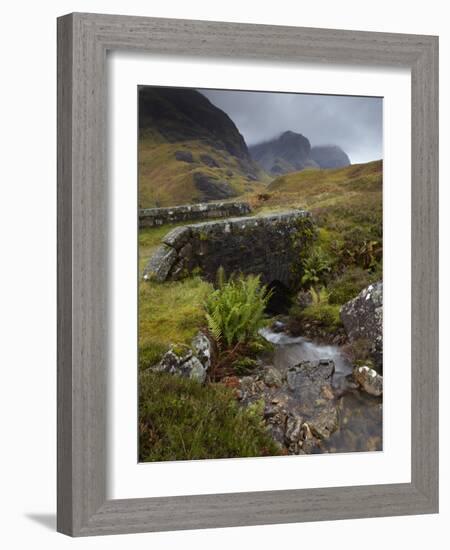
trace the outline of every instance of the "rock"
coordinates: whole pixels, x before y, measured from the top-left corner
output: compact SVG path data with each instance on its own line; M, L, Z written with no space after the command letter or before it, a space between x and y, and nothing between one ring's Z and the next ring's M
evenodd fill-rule
M340 312L341 319L350 342L353 342L359 339L364 339L368 341L369 345L369 351L375 367L378 371L382 372L383 348L383 321L382 317L383 301L383 285L381 281L365 288L357 297L343 305Z
M190 151L186 151L179 150L175 151L175 156L176 160L189 163L193 163L194 161L192 154Z
M325 169L340 168L348 166L351 164L348 156L340 147L331 145L326 146L312 146L310 155L313 162L315 162L320 168Z
M175 249L162 243L157 249L149 261L144 270L143 277L144 280L154 280L158 282L162 282L165 281L169 273L177 258L177 253Z
M285 321L279 320L277 320L273 322L270 328L272 332L279 333L285 332L287 328L287 324Z
M325 406L321 407L314 416L314 417L309 420L309 427L314 436L320 439L326 439L338 428L338 416L337 407L330 402L328 402Z
M311 362L305 361L287 370L285 375L273 366L267 365L258 372L250 376L242 377L240 386L241 394L240 406L248 406L257 401L264 401L264 420L273 438L282 445L287 454L308 454L316 451L338 426L337 400L331 387L331 379L334 372L334 362L329 360Z
M210 156L206 154L202 154L200 157L201 162L207 166L212 168L219 167L219 165L215 159Z
M207 201L211 200L224 199L230 198L236 196L236 193L227 181L221 181L216 178L200 172L195 172L193 175L194 185L201 194L202 199Z
M383 391L383 377L374 370L367 366L360 366L354 368L352 375L356 383L365 391L369 394L377 397L382 395Z
M189 226L180 226L173 229L167 233L163 239L163 243L176 249L176 250L180 250L188 241L191 233Z
M213 350L211 342L207 336L202 332L198 332L198 333L191 342L191 346L195 355L200 361L203 366L206 370L210 368Z
M320 398L321 388L328 384L335 370L334 362L331 360L322 360L318 362L305 361L288 369L286 376L288 388L300 395L300 400L305 402Z
M201 384L203 384L206 380L207 370L202 364L197 357L193 356L193 357L183 364L183 369L185 369L190 379L195 380Z
M177 350L173 347L165 353L161 360L153 369L158 372L162 372L198 381L200 383L204 383L206 379L207 369L193 353L191 349L187 346L177 346Z
M268 366L264 368L263 375L263 379L266 385L270 387L281 387L283 383L283 378L281 372L277 369L272 366Z
M301 417L295 414L290 414L287 419L285 434L285 438L288 444L289 445L293 444L298 443L301 437L302 433L302 429L303 421Z

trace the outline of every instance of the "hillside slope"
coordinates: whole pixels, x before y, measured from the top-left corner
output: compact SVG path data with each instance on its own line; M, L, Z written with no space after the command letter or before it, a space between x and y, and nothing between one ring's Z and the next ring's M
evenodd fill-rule
M139 204L141 208L156 206L168 206L186 203L228 199L261 188L268 177L251 158L243 138L230 118L196 90L178 88L142 87L139 91Z
M382 160L331 170L307 170L285 175L275 179L269 186L265 194L254 197L250 200L255 212L263 213L292 208L305 208L312 213L318 228L317 240L310 254L311 259L303 277L309 273L310 279L303 279L303 285L307 288L312 284L325 287L330 296L330 302L334 304L342 304L354 297L366 286L382 279L383 225L383 204L382 191L383 185Z

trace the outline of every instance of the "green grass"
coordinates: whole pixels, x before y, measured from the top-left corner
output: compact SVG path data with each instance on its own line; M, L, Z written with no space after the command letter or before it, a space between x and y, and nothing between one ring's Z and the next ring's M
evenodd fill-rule
M212 286L198 277L194 277L179 281L161 283L141 282L139 290L139 337L140 367L145 368L156 362L163 352L167 350L170 344L184 343L188 344L199 329L205 326L205 320L203 304L212 290Z
M172 143L167 142L155 131L148 131L139 138L139 208L145 208L157 206L171 206L195 202L199 202L201 196L194 183L193 175L197 171L221 181L228 182L238 195L263 189L270 180L264 172L260 172L258 181L249 181L246 172L240 165L238 159L201 141L187 141ZM192 154L194 162L190 163L176 160L175 151L186 151ZM214 159L219 167L209 167L201 161L200 156L205 154Z
M193 277L178 281L161 283L139 280L139 368L144 369L158 362L164 352L168 349L170 344L183 343L188 345L199 329L206 326L203 305L213 286L198 277ZM139 230L139 274L141 278L142 271L154 251L159 245L162 239L172 228L183 224L175 224L151 228L147 228Z
M204 387L194 381L160 373L147 371L140 376L139 399L139 440L140 462L266 456L281 454L279 448L272 440L263 424L262 405L258 403L246 409L240 408L231 389L219 384L214 384Z

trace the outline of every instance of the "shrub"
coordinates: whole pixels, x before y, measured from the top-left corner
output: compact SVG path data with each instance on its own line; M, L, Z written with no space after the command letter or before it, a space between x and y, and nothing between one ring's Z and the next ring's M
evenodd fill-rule
M320 328L331 334L333 334L341 325L340 315L339 313L340 307L335 305L327 304L310 305L302 311L301 317L304 321L308 321L316 325Z
M360 291L376 280L376 277L368 271L358 267L349 267L338 277L328 285L329 293L329 304L343 304L356 297Z
M194 381L166 374L147 371L140 374L139 395L139 453L140 461L184 460L264 456L281 454L279 449L268 433L264 425L261 407L256 405L245 409L239 406L233 395L233 390L221 384L214 384L203 386Z
M375 270L377 266L382 260L382 243L376 234L376 226L371 228L353 227L344 233L344 239L341 252L341 262L345 265L355 265L364 269Z
M216 341L219 348L224 346L228 348L237 344L243 344L257 338L259 329L263 326L266 306L271 295L265 286L260 284L260 277L252 275L232 277L226 282L223 269L219 269L218 276L218 288L210 294L205 303L206 317L209 330Z
M303 274L301 278L301 283L303 287L314 286L325 281L326 276L331 270L331 264L330 260L320 247L314 249L310 255L302 261Z
M294 306L289 313L300 323L300 327L306 324L311 325L329 334L334 334L342 325L340 317L340 305L329 304L329 297L327 289L323 287L317 290L311 287L310 291L312 298L312 304L302 309L298 306Z

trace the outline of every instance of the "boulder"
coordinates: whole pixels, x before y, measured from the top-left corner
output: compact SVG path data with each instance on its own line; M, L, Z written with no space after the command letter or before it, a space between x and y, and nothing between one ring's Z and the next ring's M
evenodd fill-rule
M178 150L175 152L175 156L176 160L189 163L193 163L194 161L192 154L190 151L186 151Z
M236 196L236 193L227 181L222 181L201 172L195 172L193 175L194 185L201 195L201 199L206 201L219 200L230 198Z
M355 381L360 387L363 390L369 394L378 397L382 395L383 391L383 377L379 374L373 369L367 366L360 366L354 368L352 376Z
M192 341L191 346L194 353L201 363L206 370L210 368L213 351L211 342L207 336L203 332L199 331Z
M206 379L207 369L198 358L194 355L192 350L187 346L179 346L179 345L168 350L164 355L161 360L153 369L158 372L162 372L198 381L200 383L204 383Z
M266 385L270 387L281 387L283 383L283 378L281 372L273 366L266 366L263 371L263 379Z
M382 317L383 303L383 285L381 281L364 288L357 297L343 305L340 312L341 319L350 342L358 340L366 340L369 345L369 353L376 369L380 372L382 371L383 353L383 321Z
M209 167L214 168L220 167L216 160L212 157L206 154L199 155L202 162L202 163Z

